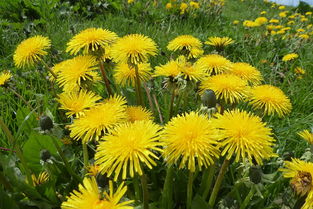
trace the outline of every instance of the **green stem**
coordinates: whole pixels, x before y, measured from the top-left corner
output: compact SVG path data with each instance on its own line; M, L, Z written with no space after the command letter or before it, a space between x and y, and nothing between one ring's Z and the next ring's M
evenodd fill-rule
M146 174L143 173L141 177L141 181L143 194L143 209L149 209L149 196L147 182L147 178Z
M220 170L214 186L209 201L209 206L212 208L214 208L214 206L219 190L223 179L230 161L229 160L225 158L225 159Z
M47 63L42 60L43 65L44 65L55 79L57 79L57 75L52 71L52 69L46 64Z
M135 71L135 73L136 77L135 75L136 85L135 83L136 87L136 93L138 97L137 104L143 106L144 106L143 101L143 99L141 89L141 84L140 80L139 73L138 65L134 65Z
M7 137L10 143L11 144L13 145L17 155L20 160L25 172L29 185L33 185L33 182L31 176L31 172L27 165L27 164L21 149L18 145L20 143L15 143L16 141L11 132L8 128L6 124L3 121L1 117L0 118L0 125L3 131Z
M82 181L82 180L72 169L69 163L65 157L64 154L55 137L51 137L54 145L58 152L62 160L65 165L67 172L75 179L80 182Z
M164 123L161 111L159 105L159 103L158 102L155 94L153 94L153 98L156 106L156 108L158 112L161 125Z
M186 209L191 209L192 198L192 194L193 190L192 192L193 182L193 172L191 171L189 171L189 174L187 188L187 201L186 205L187 205Z
M175 88L172 89L170 104L169 107L169 113L168 122L170 120L173 115L173 109L175 97Z
M105 68L104 70L104 65L102 60L99 61L100 69L102 76L104 82L109 96L113 95L112 89L111 89L109 80L108 79L106 75Z
M135 194L135 203L138 203L140 200L140 193L139 182L138 177L136 174L133 179L133 183Z
M162 208L165 209L170 209L174 208L172 206L173 186L173 182L174 168L172 166L168 166L166 173L165 181L164 183L162 197Z
M83 149L83 153L84 165L85 170L87 170L89 165L89 158L88 154L87 141L85 144L83 141L82 145Z
M212 165L206 170L208 173L207 178L205 184L203 195L202 194L203 199L206 199L208 195L211 188L213 182L213 178L215 173L216 167L214 163L213 165Z
M254 190L253 187L252 187L249 192L245 199L244 200L240 207L240 209L245 209L248 205L254 194Z
M151 96L151 92L149 88L147 86L145 82L143 85L146 92L149 103L150 109L153 113L154 115L155 112Z

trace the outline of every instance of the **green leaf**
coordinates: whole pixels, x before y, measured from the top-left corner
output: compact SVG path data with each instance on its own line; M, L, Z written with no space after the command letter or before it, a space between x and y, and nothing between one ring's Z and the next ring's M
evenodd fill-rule
M10 208L11 209L19 209L19 208L12 197L9 196L6 191L4 191L0 186L0 208L6 209Z
M196 195L192 202L192 204L191 208L194 209L207 209L211 208L209 206L206 202L201 196L197 195Z

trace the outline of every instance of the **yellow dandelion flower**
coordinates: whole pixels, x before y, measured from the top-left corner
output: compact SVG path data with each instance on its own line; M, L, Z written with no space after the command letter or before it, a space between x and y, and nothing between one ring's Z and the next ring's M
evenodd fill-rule
M239 77L244 80L253 85L257 85L260 84L263 79L261 72L254 67L247 63L240 62L238 63L234 63L232 66L230 73L235 75Z
M171 9L173 7L172 4L173 3L168 2L165 7L166 7L167 10Z
M251 89L248 98L249 102L253 107L255 109L259 109L263 110L265 114L270 115L277 113L279 117L282 117L287 114L291 112L292 106L289 99L284 93L282 90L274 86L270 85L259 85L261 86L256 86Z
M199 9L200 8L200 4L199 3L194 1L190 1L189 5L190 5L191 8Z
M297 36L301 38L304 39L309 39L311 37L307 34L301 34Z
M170 41L168 45L167 44L167 49L171 51L181 51L182 53L187 55L187 58L193 57L192 51L196 52L200 50L201 52L202 48L202 44L200 40L190 35L181 35Z
M247 20L246 19L243 23L243 26L248 27L259 27L260 25L260 24L253 21Z
M35 174L32 174L31 176L33 183L34 186L38 186L45 183L49 180L49 175L46 171L42 171L44 172L41 172L38 176L37 178Z
M221 154L222 156L226 155L226 158L229 159L233 156L235 156L235 160L236 162L248 160L252 164L254 159L258 164L262 164L262 160L275 156L272 146L274 145L275 140L271 136L271 129L267 127L265 123L262 122L261 118L245 111L237 109L232 111L226 111L223 115L219 114L212 120L212 124L219 130L219 136L220 144L223 148Z
M204 68L198 64L196 65L189 62L188 62L184 56L180 56L179 58L178 56L177 62L181 71L181 75L184 79L188 80L192 80L197 81L202 80L206 75L204 71Z
M283 18L287 16L287 12L286 11L284 12L280 12L279 15L280 17L284 17Z
M67 110L66 115L69 117L74 116L79 117L84 115L86 110L95 106L97 101L101 99L101 97L92 92L88 92L87 90L82 90L78 92L65 92L59 95L58 101L61 105L59 109Z
M269 23L277 23L281 22L277 19L273 19L269 20Z
M234 20L233 23L235 25L239 24L239 20Z
M298 135L308 142L308 143L313 144L313 133L308 130L305 130L298 132Z
M204 71L210 75L212 75L224 73L230 71L232 67L232 63L229 60L222 56L217 54L209 54L211 55L206 55L202 57L196 61L195 65L198 65L202 67Z
M267 12L265 11L260 12L261 15L267 14Z
M179 64L174 60L172 60L167 63L163 65L155 67L154 77L161 76L172 77L176 77L181 73Z
M78 190L75 190L68 196L66 201L62 203L61 208L64 209L105 209L133 209L134 207L128 205L134 202L132 201L126 201L119 203L125 194L127 190L126 185L125 187L123 181L114 193L113 184L111 180L109 183L109 193L105 192L100 192L95 178L91 178L85 177L82 184L78 185Z
M99 171L99 165L93 164L95 165L92 165L88 166L87 170L87 174L85 175L90 176L94 176L94 177L98 175Z
M127 101L125 97L120 95L114 94L115 95L111 96L103 101L103 103L107 103L111 105L116 105L123 106L127 104Z
M96 163L100 165L101 173L106 173L109 178L114 172L114 180L116 181L121 173L122 179L126 178L128 174L133 178L136 172L141 176L143 173L141 164L145 164L150 169L157 164L153 159L159 159L155 152L161 152L162 150L158 147L162 145L159 141L159 132L161 128L159 125L155 124L151 121L136 121L133 123L125 123L118 126L111 131L111 133L105 136L103 141L100 142L95 155Z
M229 74L219 74L221 75L216 75L208 78L201 83L200 88L201 90L209 89L213 90L219 100L223 100L225 103L229 103L232 104L237 103L243 100L247 95L248 91L247 82L237 76Z
M118 84L124 86L128 85L133 86L135 86L136 80L136 75L135 68L133 67L131 67L127 64L126 64L121 63L117 65L114 71L114 75L113 75L117 83ZM149 63L141 63L139 64L138 65L138 71L139 79L141 82L145 82L149 80L151 77L152 73L152 69Z
M234 40L228 37L210 37L209 36L208 41L205 42L205 44L214 46L218 48L224 47L226 46L234 43Z
M81 117L74 120L73 124L69 125L69 129L71 130L70 136L76 140L81 139L85 143L91 140L95 137L95 140L99 140L99 139L105 132L110 130L120 123L125 121L127 117L125 110L126 106L125 105L121 105L117 103L102 103L92 108L88 111L86 111L85 115Z
M194 112L190 112L173 118L171 120L165 127L162 136L162 141L165 147L163 155L166 163L170 165L178 163L180 169L186 167L193 172L198 168L201 170L203 166L206 168L210 165L214 164L214 160L219 157L219 149L217 148L216 131L213 127L211 122L206 115L202 115L198 113Z
M313 14L312 12L307 12L304 14L309 16Z
M184 14L187 8L188 8L188 4L184 3L181 3L180 8L181 11L180 14Z
M292 161L285 161L285 168L278 169L283 172L283 176L286 178L291 178L291 182L290 182L292 187L297 194L301 196L307 195L305 202L301 208L302 209L312 209L313 201L313 183L312 179L313 175L313 163L309 162L306 162L299 159L292 159Z
M259 17L255 19L255 22L260 25L263 25L268 22L268 19L265 17Z
M301 18L300 21L303 22L307 22L308 20L308 18Z
M150 55L155 57L157 51L157 47L155 42L150 38L146 36L139 34L131 34L123 37L117 40L115 44L112 45L111 51L111 55L114 61L118 63L125 63L137 65L138 64L147 62Z
M10 72L5 72L7 71L0 73L0 86L3 86L4 85L11 79L12 75Z
M287 25L291 25L295 24L295 21L289 21L288 20Z
M82 81L94 81L98 79L99 77L97 73L95 71L97 68L96 64L98 64L95 58L91 56L87 55L83 56L78 56L72 59L68 60L62 68L58 75L57 81L60 86L63 87L67 85L72 86L81 86Z
M118 37L115 33L105 29L99 28L89 28L82 31L73 37L67 44L66 52L68 52L72 55L76 55L81 49L83 52L83 54L89 54L90 52L94 52L99 50L101 49L105 50L105 48L116 41Z
M130 122L140 121L153 120L153 113L149 110L140 106L129 106L126 108L127 120Z
M20 43L17 47L14 53L13 58L15 66L19 68L27 67L31 67L35 65L37 62L41 61L43 56L47 55L47 53L48 52L44 51L49 49L51 45L51 40L50 42L49 38L42 36L39 35L32 37L25 40Z
M283 56L282 61L286 62L297 58L299 57L299 55L295 53L291 53L289 54L285 54L287 55Z
M203 55L204 52L205 51L200 48L192 48L189 52L189 56L188 54L187 58L197 58Z
M307 72L302 68L300 67L296 67L294 70L295 73L299 75L303 75Z
M127 3L130 4L134 2L136 0L127 0Z
M283 10L287 7L283 6L279 6L278 8L279 10Z
M52 70L54 74L58 76L58 75L71 59L68 59L54 65L51 69ZM49 80L54 81L55 79L55 78L50 72L49 76Z

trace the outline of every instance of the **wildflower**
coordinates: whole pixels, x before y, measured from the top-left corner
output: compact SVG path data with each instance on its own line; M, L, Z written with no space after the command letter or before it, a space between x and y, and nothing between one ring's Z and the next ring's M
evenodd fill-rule
M206 55L202 57L196 61L195 65L198 65L202 67L204 71L210 75L220 74L226 72L230 71L231 67L232 69L232 64L229 60L222 56L217 54L209 54L211 55Z
M56 76L58 77L58 75L66 65L71 59L66 60L62 61L61 62L54 65L51 69ZM50 74L49 75L49 80L54 81L56 78Z
M255 22L260 25L262 25L268 22L268 19L265 17L259 17L255 19Z
M202 66L199 64L193 64L187 61L185 57L184 56L180 56L176 61L178 63L180 71L181 71L181 75L184 79L189 80L193 80L197 81L201 80L206 76L204 70L203 66Z
M308 20L308 18L301 18L300 21L303 22L307 22Z
M253 107L255 109L262 109L266 115L274 115L272 114L277 113L279 117L282 117L287 114L291 112L292 106L289 99L283 92L283 91L276 87L271 85L259 85L261 86L256 86L251 89L248 98L249 102Z
M295 24L295 21L291 21L287 22L287 25L291 25Z
M302 33L300 32L305 32L305 30L301 28L296 30L298 31L296 32Z
M121 63L117 65L114 71L114 77L117 83L123 86L128 85L135 86L136 80L136 75L135 68L136 67L130 66L127 64ZM138 64L138 71L139 79L141 82L145 82L147 81L151 78L152 70L149 63L142 63Z
M160 66L156 66L155 69L154 75L155 77L160 76L172 77L172 78L176 77L181 73L179 64L174 60L172 60L165 64Z
M73 124L69 125L69 129L71 130L70 136L77 140L80 139L85 143L91 140L95 137L95 140L99 140L102 134L107 131L111 131L114 127L120 123L125 121L127 117L125 110L126 107L125 104L112 103L103 103L96 106L87 111L84 116L81 117L74 120Z
M127 3L130 4L134 2L136 0L127 0Z
M233 156L235 156L235 162L248 160L252 164L254 160L258 164L262 164L262 160L275 156L273 152L272 146L274 145L275 140L271 137L272 133L270 128L266 127L266 124L262 122L261 118L245 111L237 109L231 111L226 111L223 115L219 114L212 120L212 124L219 130L219 135L218 135L220 146L223 146L221 154L222 156L226 155L226 158L229 159Z
M148 61L148 57L156 55L157 49L156 43L150 38L146 36L139 34L131 34L123 37L117 40L115 44L112 45L111 51L111 55L114 61L118 63L125 63L135 65L142 63L146 63Z
M301 38L304 39L309 39L311 37L307 34L301 34L297 36Z
M277 19L273 19L269 20L269 23L279 23L279 20Z
M49 38L42 36L39 35L32 37L25 40L20 43L17 47L14 53L13 58L15 66L19 68L27 67L31 67L34 66L37 62L42 61L42 57L46 55L48 54L46 53L48 52L44 51L49 49L51 45L51 40L50 42Z
M294 70L295 74L301 75L300 76L305 74L306 73L304 69L300 67L296 67Z
M90 54L91 52L95 52L99 50L105 50L108 46L116 41L118 37L115 33L105 29L99 28L89 28L82 31L73 37L67 44L66 52L68 52L72 55L76 55L81 49L83 52L83 54Z
M259 12L261 13L259 14L263 15L267 13L266 11Z
M181 35L170 41L168 45L167 44L167 49L171 51L180 51L189 58L193 57L193 53L192 52L194 49L199 50L201 50L202 46L202 44L200 40L190 35Z
M240 62L238 63L234 63L232 66L230 73L235 75L239 77L244 80L253 85L258 85L263 79L261 74L259 70L247 63Z
M149 110L140 106L128 106L126 109L127 119L129 122L142 121L153 120L153 113Z
M312 28L313 24L309 24L309 26L308 24L306 28L308 29Z
M283 6L279 6L278 8L279 10L283 10L287 7Z
M120 95L114 94L115 95L111 96L103 101L103 103L106 103L114 106L115 105L124 106L127 102L126 98L125 97Z
M308 130L305 130L298 132L298 135L308 142L308 143L313 144L313 133Z
M99 171L99 165L95 164L93 165L88 166L87 171L88 173L85 175L92 176L96 177L98 175Z
M214 164L214 160L219 157L219 151L216 145L217 145L218 141L216 139L216 131L213 127L211 121L204 115L194 112L190 112L172 118L170 122L165 126L162 137L162 143L163 141L165 146L163 155L166 163L170 165L178 163L180 168L187 167L190 171L194 172L196 170L196 166L200 171L203 166L206 168L210 165Z
M86 110L95 106L97 101L101 99L101 97L97 95L92 92L89 92L85 90L81 90L78 92L73 91L71 92L65 92L59 95L58 101L61 105L60 109L67 110L66 114L69 118L70 117L74 115L77 117L83 116Z
M312 15L312 12L306 12L305 15L309 15L308 16Z
M243 26L248 27L259 27L260 25L260 24L253 21L247 20L246 19L243 23Z
M184 3L181 3L180 8L180 14L183 15L188 7L188 4Z
M216 95L219 100L223 100L225 103L229 103L232 104L237 103L241 101L246 97L247 93L247 82L237 76L229 74L219 74L221 75L217 75L210 77L209 77L205 80L201 82L200 89L204 90L206 89L210 89L214 91Z
M283 56L282 61L286 62L297 58L299 57L299 55L295 53L291 53L289 54L285 54L287 55Z
M284 17L283 18L287 16L287 12L286 11L284 12L280 12L279 15L280 17Z
M238 20L234 20L233 23L235 25L239 24L239 21Z
M235 42L230 38L228 37L210 37L209 36L208 41L205 42L205 44L214 46L218 48L221 48L231 44Z
M10 72L5 72L7 71L0 73L0 86L3 86L11 79L12 75Z
M191 8L199 9L200 7L199 3L198 2L190 1L190 3L189 3Z
M172 8L172 3L168 2L170 3L167 3L165 7L166 7L167 11L168 10Z
M31 176L33 183L34 186L38 186L45 183L49 180L49 174L45 171L43 172L41 172L38 176L37 178L35 175L36 174L32 174Z
M309 162L306 162L299 159L292 159L292 161L285 161L285 168L279 170L283 172L283 176L286 178L291 178L291 182L290 182L292 187L298 195L303 196L307 195L306 200L305 198L305 203L303 204L301 209L311 209L313 204L313 183L312 179L313 173L313 163Z
M128 187L124 186L124 182L123 181L114 193L113 185L112 181L109 181L109 193L105 192L100 192L95 178L91 178L85 177L82 184L78 185L78 190L75 190L68 196L66 201L62 203L61 208L64 209L83 209L87 208L94 209L103 209L101 208L110 209L133 209L134 207L128 205L134 202L132 201L126 201L119 203L123 196L126 192Z
M97 62L95 58L89 55L86 55L82 56L78 56L67 61L58 75L57 81L61 87L66 87L67 85L68 89L73 89L77 86L81 86L82 82L85 81L95 81L99 79L99 78L98 74L94 71L97 69L96 64L97 66Z
M122 179L126 179L128 173L132 178L137 173L142 176L143 173L141 163L145 164L148 168L152 169L152 166L156 166L154 159L159 159L155 152L162 152L162 150L158 147L162 145L159 141L159 132L161 129L160 125L155 124L151 121L136 121L133 123L125 123L118 126L113 129L110 134L103 137L104 141L101 141L98 147L95 155L96 163L100 165L100 170L102 174L106 173L109 178L114 172L114 180L116 181L121 173Z

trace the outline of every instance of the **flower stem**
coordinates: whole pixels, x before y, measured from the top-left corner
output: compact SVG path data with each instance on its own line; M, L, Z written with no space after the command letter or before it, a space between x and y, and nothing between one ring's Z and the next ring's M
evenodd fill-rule
M172 206L173 181L173 178L174 170L173 166L168 166L166 173L165 182L164 182L162 198L162 208L165 209L170 209L174 208Z
M138 65L134 65L135 71L136 87L136 92L138 100L137 103L139 105L144 106L143 101L143 99L141 89L141 84L140 80L139 73Z
M245 209L249 203L254 194L254 190L252 186L248 194L244 200L240 207L240 209Z
M138 203L140 199L140 190L138 177L136 174L133 178L133 183L135 194L135 202Z
M169 113L168 122L170 120L173 115L173 109L175 97L175 88L173 88L172 91L170 103L169 108Z
M156 106L156 108L158 112L161 125L164 123L161 111L160 110L159 103L158 102L155 94L153 94L153 98Z
M83 141L82 145L83 149L83 152L84 166L85 169L86 171L89 165L89 158L88 154L87 141L85 144Z
M192 198L192 194L193 190L192 192L193 182L193 172L191 171L189 171L189 174L187 188L187 201L186 205L187 205L186 209L191 209Z
M214 208L214 206L219 190L223 179L227 169L230 161L229 160L225 158L225 159L220 170L214 186L209 201L209 206L212 208Z
M113 95L112 89L111 89L109 80L108 79L106 75L105 68L104 70L104 65L102 60L99 60L100 69L102 76L104 82L109 96Z
M47 64L47 63L42 60L43 65L44 65L54 78L57 79L57 76Z
M141 180L143 195L143 209L149 209L149 196L147 182L147 178L146 174L143 173L141 176Z
M202 195L203 199L206 199L208 195L212 185L213 181L213 179L216 168L215 164L211 165L206 171L207 175L206 174L207 179L205 179L204 191Z
M20 160L25 172L29 185L33 185L33 182L31 176L31 172L27 165L27 164L21 149L19 146L19 143L16 143L16 141L11 132L8 128L6 124L3 121L1 117L0 118L0 125L3 131L7 137L10 143L11 144L13 145L17 155Z
M81 182L82 181L80 177L73 171L69 163L65 157L64 154L55 137L51 137L54 145L58 152L62 160L65 165L67 172L75 179L79 182Z
M143 85L147 95L149 103L150 109L154 114L154 107L151 96L151 92L149 88L147 86L145 82Z

